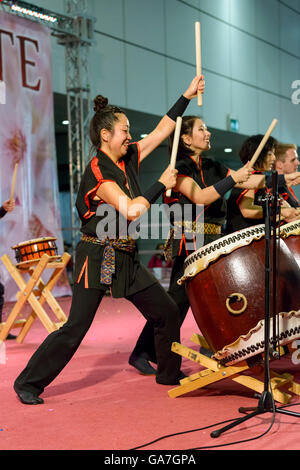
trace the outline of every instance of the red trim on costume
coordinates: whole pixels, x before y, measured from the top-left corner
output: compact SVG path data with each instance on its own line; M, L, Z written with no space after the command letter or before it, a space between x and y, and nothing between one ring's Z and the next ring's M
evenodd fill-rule
M137 145L138 153L138 170L139 172L140 162L141 155L140 146L138 142L134 142L129 144L130 145L136 144Z
M184 233L183 233L180 244L179 251L178 255L182 254L181 253L183 243L184 241L185 252L186 250L186 255L188 256L189 254L186 247L186 239Z
M103 178L101 171L98 164L98 159L96 155L92 160L91 163L91 169L98 182Z
M292 188L292 187L287 188L289 189L289 190L292 194L296 201L299 203L299 201L294 192Z
M169 204L174 203L179 201L179 199L177 198L171 197L173 196L169 197L168 198L165 194L167 193L165 193L163 197L163 201L164 203Z
M84 277L85 283L85 288L88 288L88 256L87 256L82 268L81 272L80 273L78 278L77 283L79 283L83 274L84 272L85 274L85 279Z
M178 174L177 177L181 177L193 179L192 176L183 174Z
M125 184L128 188L129 190L128 184L128 180L125 167L125 163L123 159L124 158L122 158L116 162L106 153L102 150L100 151L103 152L116 166L118 168L124 173L125 177ZM111 181L109 180L104 180L107 181ZM133 144L128 144L131 145Z
M96 186L86 193L84 197L88 210L83 216L85 219L89 218L93 215L96 213L90 211L89 196L97 191L101 184L105 182L115 182L114 180L106 179L104 179L98 164L98 157L96 156L92 159L91 164L91 170L95 177L98 182Z
M85 219L90 218L93 214L94 216L95 212L91 212L90 210L89 197L91 194L96 192L100 186L102 184L105 182L111 182L115 183L115 181L114 180L106 179L101 179L103 180L99 181L97 185L85 194L85 196L84 196L86 204L88 208L88 210L83 216ZM99 203L103 203L105 201L103 201Z
M199 162L201 177L203 183L205 187L207 187L206 182L205 184L204 178L202 166L202 157L200 157Z
M244 189L237 199L236 202L236 203L238 206L241 200L245 195L248 191L248 189Z

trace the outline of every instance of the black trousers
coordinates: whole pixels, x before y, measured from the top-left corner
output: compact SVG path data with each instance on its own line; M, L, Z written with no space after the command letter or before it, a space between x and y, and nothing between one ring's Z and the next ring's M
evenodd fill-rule
M4 302L4 295L5 291L4 286L0 281L0 324L2 321L3 308Z
M104 295L104 291L84 288L83 278L81 284L75 284L70 312L67 322L58 330L50 334L44 341L33 355L25 368L17 378L15 384L20 389L32 392L39 395L49 385L68 363L76 351L90 327L99 306ZM128 297L129 301L133 303L151 325L154 332L154 341L158 365L156 379L158 383L170 385L178 383L181 361L180 356L170 350L173 341L179 341L180 333L178 308L159 283L155 283L151 286Z
M176 282L184 275L184 262L187 256L185 250L182 250L181 254L173 258L173 263L168 293L170 297L174 300L179 309L179 316L180 328L185 319L190 306L190 304L184 284L180 285ZM138 339L135 347L133 351L133 354L144 357L153 362L156 362L156 358L154 342L154 331L151 322L147 322L144 327ZM203 246L215 241L219 239L221 235L205 235L204 237Z
M179 324L182 325L190 306L189 300L186 293L185 286L177 284L177 280L181 278L184 273L184 260L187 256L185 254L181 256L178 256L174 259L168 292L169 296L174 300L179 309ZM154 333L153 324L149 321L147 321L138 339L135 347L133 351L133 355L141 356L155 363L157 362L156 351L154 339Z

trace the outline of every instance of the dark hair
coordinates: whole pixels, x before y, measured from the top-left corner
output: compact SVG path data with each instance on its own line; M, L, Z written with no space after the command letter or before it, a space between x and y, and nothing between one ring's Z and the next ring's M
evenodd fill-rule
M239 154L241 161L245 164L250 161L262 140L264 136L260 134L259 135L255 135L248 138L243 144L240 150ZM258 169L262 169L267 155L269 151L274 151L276 146L277 142L273 137L269 137L258 158L254 166Z
M90 137L91 141L95 148L99 148L101 145L101 138L100 133L101 129L105 128L111 132L113 132L115 122L119 119L117 115L120 114L126 114L119 107L108 104L108 99L102 96L103 95L98 95L94 100L94 109L95 113L91 120L90 125Z
M201 118L197 116L184 116L182 119L181 131L180 132L180 137L178 145L177 160L179 160L183 159L188 156L193 155L194 152L185 144L182 138L182 135L187 135L191 136L192 134L193 128L196 120ZM171 156L171 154L173 145L174 133L172 133L169 138L169 152Z

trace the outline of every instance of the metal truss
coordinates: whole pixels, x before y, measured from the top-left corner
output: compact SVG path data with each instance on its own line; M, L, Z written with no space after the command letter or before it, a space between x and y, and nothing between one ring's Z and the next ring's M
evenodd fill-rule
M75 205L77 194L89 151L88 146L88 131L90 107L89 62L89 49L93 42L93 35L95 19L87 15L87 0L64 0L65 15L47 9L41 8L24 1L2 0L1 8L12 13L43 24L51 29L51 34L57 38L57 42L65 47L66 69L65 73L67 102L68 122L69 173L70 195L70 203L72 231L72 252L74 257L76 244L79 236L80 222ZM56 21L49 22L42 19L43 15L52 16ZM41 16L28 16L28 10L38 12ZM19 7L17 11L11 9L13 4Z

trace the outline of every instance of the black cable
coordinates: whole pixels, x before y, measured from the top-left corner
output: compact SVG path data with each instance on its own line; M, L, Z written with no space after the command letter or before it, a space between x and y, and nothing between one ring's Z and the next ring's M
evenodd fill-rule
M228 420L210 425L200 428L193 429L191 430L174 433L160 437L154 440L134 448L130 449L132 451L137 450L155 443L168 438L186 434L205 430L217 426L219 426L236 420L240 418L233 418ZM260 435L255 437L244 440L232 442L224 444L209 446L199 447L188 449L181 449L184 451L189 451L206 449L222 447L247 442L258 439L262 437L268 433L271 429L275 421L275 407L273 413L273 418L269 428Z
M134 448L130 449L131 451L141 449L139 448L145 447L160 441L168 438L195 432L204 430L209 429L213 427L218 425L222 425L236 420L238 418L233 418L222 422L200 428L174 433L160 437L154 440Z
M183 449L186 451L198 450L207 449L217 448L234 445L237 444L244 443L259 439L261 438L269 432L273 426L275 422L275 410L274 408L272 415L272 421L268 429L261 434L261 435L253 437L248 439L236 441L228 443L218 445L210 446L199 447L191 449Z

